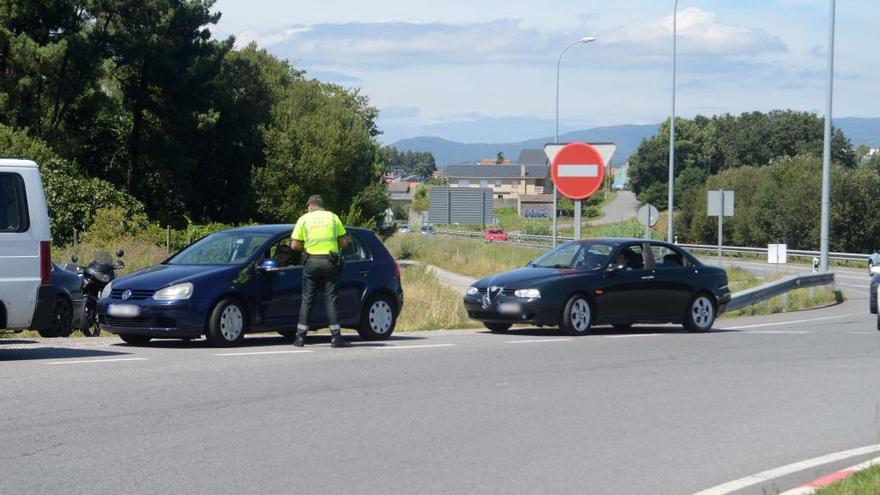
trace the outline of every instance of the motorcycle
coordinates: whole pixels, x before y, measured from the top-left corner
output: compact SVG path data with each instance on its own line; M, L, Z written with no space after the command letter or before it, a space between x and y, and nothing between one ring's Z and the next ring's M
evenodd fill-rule
M99 336L101 332L96 309L100 294L109 283L116 278L116 271L124 268L126 264L120 259L114 262L112 257L107 251L96 251L94 260L86 267L75 266L78 260L76 256L71 257L73 265L68 264L65 268L81 275L83 294L86 300L84 316L81 331L86 336ZM124 251L120 249L116 251L116 256L121 259L124 255Z

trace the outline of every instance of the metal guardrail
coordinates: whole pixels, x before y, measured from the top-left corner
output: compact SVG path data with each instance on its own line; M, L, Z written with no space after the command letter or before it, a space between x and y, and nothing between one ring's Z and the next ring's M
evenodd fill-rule
M794 275L733 294L730 302L727 306L727 311L731 311L764 301L773 297L779 296L796 289L826 285L830 285L834 283L834 272L823 272L821 273L811 273Z
M552 236L547 236L520 234L510 234L507 242L522 245L534 247L547 247L552 245ZM732 246L722 246L724 253L767 255L767 248ZM831 252L828 259L840 261L860 261L867 262L870 258L869 254ZM434 231L439 235L445 235L455 237L478 239L482 239L482 232L476 231L470 231L438 229ZM819 251L795 250L789 249L787 253L789 257L806 258L811 259L820 255ZM676 245L692 251L709 251L713 253L717 252L717 245L682 244ZM558 242L567 242L574 239L571 237L557 236Z

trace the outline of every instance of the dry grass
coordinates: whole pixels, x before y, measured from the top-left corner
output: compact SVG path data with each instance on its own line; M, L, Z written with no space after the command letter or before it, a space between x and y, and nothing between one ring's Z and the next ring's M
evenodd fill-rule
M443 285L434 275L427 271L425 267L420 265L413 265L402 270L402 280L405 297L404 309L399 318L396 327L397 331L408 331L448 329L475 328L479 325L468 319L461 296Z
M386 241L386 245L396 259L412 259L431 264L452 272L473 277L479 278L525 266L527 262L541 255L545 251L540 249L512 246L505 243L488 243L478 240L456 239L438 236L426 236L419 234L397 234Z

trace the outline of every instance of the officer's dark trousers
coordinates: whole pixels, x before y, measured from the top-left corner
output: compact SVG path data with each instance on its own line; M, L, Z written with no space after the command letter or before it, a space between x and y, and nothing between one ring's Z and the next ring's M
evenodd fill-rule
M340 328L338 323L337 312L338 285L340 276L337 266L328 259L320 257L309 256L303 270L303 285L302 300L297 329L297 336L304 337L309 329L309 320L311 311L314 305L315 297L319 289L323 287L326 300L327 317L331 334L335 337L340 336Z

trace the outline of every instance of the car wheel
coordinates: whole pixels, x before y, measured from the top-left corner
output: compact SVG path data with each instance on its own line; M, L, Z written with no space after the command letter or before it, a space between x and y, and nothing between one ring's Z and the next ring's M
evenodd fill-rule
M63 297L58 296L54 307L52 323L48 329L39 331L40 336L49 338L62 337L67 337L72 333L73 317L71 304Z
M560 328L565 334L576 336L580 336L588 334L591 328L593 320L591 304L587 298L580 294L576 294L569 299L565 306L560 324Z
M211 346L220 347L225 347L239 345L242 341L246 332L245 315L245 311L240 303L234 299L230 298L225 298L215 305L208 322L207 335L208 342Z
M383 340L388 338L392 334L396 324L397 315L395 313L393 302L389 296L385 295L372 296L364 307L360 323L357 331L362 338L368 340Z
M484 326L493 333L504 333L508 332L512 325L508 323L495 323L483 322Z
M151 340L151 336L139 335L120 335L119 337L127 344L133 346L144 346L148 344Z
M715 304L711 297L707 294L703 293L699 293L691 300L684 318L684 326L688 332L708 332L711 328L714 322L716 315Z

